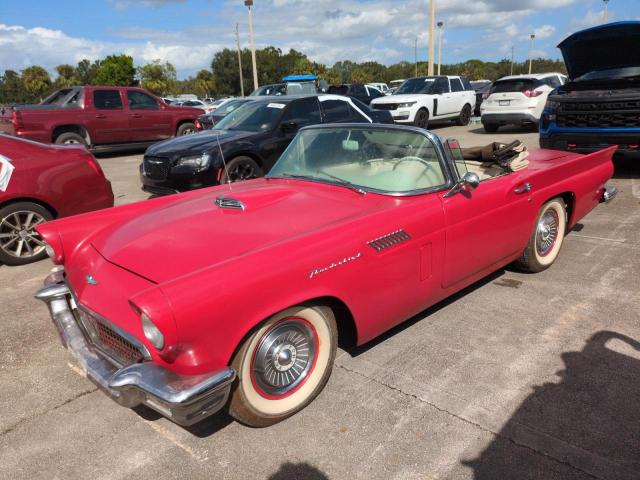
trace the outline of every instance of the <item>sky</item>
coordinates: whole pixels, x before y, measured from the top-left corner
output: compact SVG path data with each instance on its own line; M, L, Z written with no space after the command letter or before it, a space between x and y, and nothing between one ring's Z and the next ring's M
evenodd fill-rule
M132 56L137 66L157 59L170 62L177 68L178 78L185 78L203 68L210 68L214 53L223 48L235 48L235 24L239 24L241 47L249 46L247 11L242 0L32 0L21 2L1 0L0 17L0 72L6 69L21 70L36 63L53 72L56 65L64 63L75 64L83 58L94 60L113 53L125 53ZM308 55L312 60L330 65L339 60L365 61L374 60L387 65L403 60L414 61L414 40L418 37L418 59L427 60L428 28L428 0L255 0L253 10L256 47L272 45L286 51L293 48ZM556 45L573 31L603 23L603 0L436 0L437 20L443 22L442 63L455 63L474 58L492 62L510 57L512 46L518 61L527 60L531 46L530 33L537 35L532 50L535 57L560 58ZM640 20L640 0L609 0L609 20Z

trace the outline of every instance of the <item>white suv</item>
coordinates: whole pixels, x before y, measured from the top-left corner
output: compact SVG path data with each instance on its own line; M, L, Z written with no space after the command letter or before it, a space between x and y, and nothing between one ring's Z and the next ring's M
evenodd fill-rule
M547 73L543 74L508 76L496 81L491 88L489 97L481 103L481 119L486 132L496 132L500 126L511 124L524 125L538 125L547 97L552 90L566 83L568 77L559 73Z
M460 125L468 125L476 100L474 91L467 79L459 76L429 76L411 78L405 81L393 95L379 98L372 101L370 105L372 109L390 111L395 122L401 124L411 124L426 129L430 120L438 120L453 119Z

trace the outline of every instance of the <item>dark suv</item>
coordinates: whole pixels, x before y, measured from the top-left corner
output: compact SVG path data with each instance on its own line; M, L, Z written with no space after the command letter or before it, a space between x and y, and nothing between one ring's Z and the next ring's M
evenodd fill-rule
M385 121L378 116L372 116L366 107L349 98L331 95L258 97L228 114L211 130L159 143L147 149L140 170L142 189L156 196L264 176L289 144L301 127L314 124L355 122L370 123ZM389 115L385 123L394 123Z
M384 97L385 95L376 88L362 84L355 83L353 84L333 85L328 88L327 93L332 94L342 95L357 99L367 105L375 98Z

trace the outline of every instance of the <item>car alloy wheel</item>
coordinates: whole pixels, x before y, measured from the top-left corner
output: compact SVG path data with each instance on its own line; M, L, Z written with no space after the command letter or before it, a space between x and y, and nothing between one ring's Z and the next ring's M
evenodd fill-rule
M429 115L427 111L423 109L417 112L415 120L415 126L416 126L420 128L427 129L428 127Z
M228 176L231 182L234 182L256 178L257 174L254 167L255 166L248 162L239 162L230 169L229 168Z
M20 210L8 214L0 220L0 248L3 253L20 260L29 260L41 254L45 250L45 245L38 233L34 229L35 226L46 221L43 216L35 212L27 210Z
M258 427L267 426L278 422L302 409L321 392L330 375L337 346L337 330L333 313L328 307L302 305L284 310L268 319L246 339L234 357L232 364L238 375L238 381L231 397L229 410L231 415L245 424Z

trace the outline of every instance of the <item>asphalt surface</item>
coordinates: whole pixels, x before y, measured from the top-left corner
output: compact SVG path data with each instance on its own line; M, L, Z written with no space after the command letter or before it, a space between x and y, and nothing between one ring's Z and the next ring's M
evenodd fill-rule
M43 305L31 297L52 265L47 261L17 268L0 266L1 322L0 357L0 479L178 479L484 479L640 479L640 254L640 162L617 162L615 178L610 182L621 192L611 205L597 207L567 237L555 266L534 276L504 269L410 320L362 348L339 352L331 379L322 394L304 411L277 425L264 429L248 428L221 414L187 430L146 410L132 411L114 404L84 378L60 343ZM112 184L119 204L145 199L138 182L139 154L99 158ZM440 136L458 138L465 147L518 137L533 148L537 143L537 133L516 129L486 136L478 124L467 127L437 127Z

